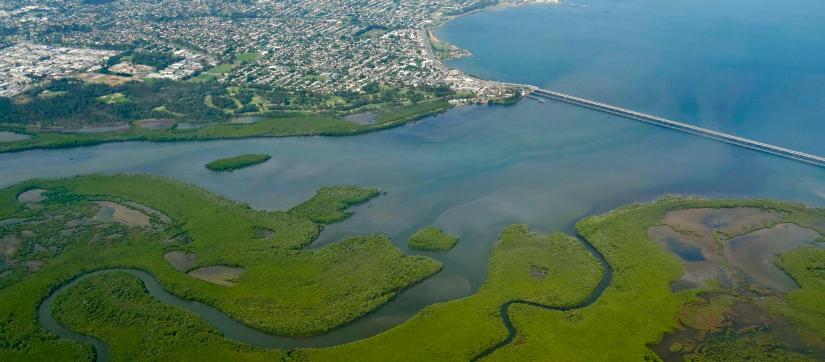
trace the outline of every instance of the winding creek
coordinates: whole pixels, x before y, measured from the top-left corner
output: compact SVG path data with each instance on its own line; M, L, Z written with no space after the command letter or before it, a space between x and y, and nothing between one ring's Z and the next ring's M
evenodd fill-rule
M556 306L544 304L526 300L514 300L504 303L500 308L500 314L503 323L508 331L508 335L505 339L483 351L472 358L472 361L476 361L488 356L497 350L511 343L515 338L517 331L515 327L510 320L509 309L511 305L516 304L526 305L541 308L546 310L563 311L568 311L585 308L591 305L598 300L610 284L612 280L613 271L612 267L604 257L602 253L583 237L577 235L578 239L591 255L595 257L603 269L602 278L592 292L583 300L579 303L567 306Z
M166 291L154 276L143 270L124 268L112 268L99 270L80 275L52 291L41 303L37 310L38 319L43 327L60 337L92 345L95 349L96 361L101 362L111 361L110 350L104 342L97 338L79 333L62 325L53 318L51 311L57 297L67 290L88 278L109 273L127 273L139 279L143 284L147 292L159 302L183 308L198 315L223 334L225 338L238 342L261 348L293 348L299 345L317 347L332 346L339 343L324 344L310 338L293 338L270 334L250 327L234 319L215 308L199 302L184 300ZM612 278L612 268L600 252L584 238L578 237L583 246L595 257L603 268L602 279L586 299L575 305L558 307L524 300L515 300L507 302L500 307L501 318L508 331L508 335L506 339L484 351L472 360L477 360L512 342L517 332L509 317L509 307L513 304L524 304L550 310L567 311L586 307L595 302L609 285Z
M51 311L57 297L67 290L88 278L100 275L114 273L127 273L139 279L143 284L147 292L159 302L183 308L198 315L223 334L225 338L238 342L261 348L293 348L299 345L318 347L331 346L339 343L325 344L313 343L313 338L292 338L270 334L250 327L234 319L215 308L199 302L184 300L166 291L154 276L143 270L124 268L109 268L95 271L80 275L55 289L42 301L37 310L38 320L44 328L61 337L91 345L95 348L96 361L103 362L112 360L108 346L100 339L77 332L62 325L53 318ZM476 356L472 360L477 360L512 342L517 332L509 318L509 307L514 304L523 304L550 310L567 311L586 307L597 301L609 285L612 278L612 268L600 252L592 244L582 237L577 237L581 244L596 258L603 269L602 279L594 289L582 302L569 306L552 306L525 300L515 300L504 303L500 308L501 319L508 331L507 338Z
M184 300L166 291L154 276L147 272L142 270L123 268L113 268L95 271L80 275L51 292L38 307L38 319L43 327L61 337L92 345L96 349L96 361L110 361L109 347L99 339L76 332L63 326L55 320L51 314L51 310L56 298L66 290L90 277L111 273L127 273L140 279L149 294L160 302L183 308L198 315L211 325L222 333L225 338L242 343L261 348L293 348L297 346L310 346L321 347L325 344L315 344L311 338L295 338L285 337L269 334L250 327L234 319L215 308L199 302Z
M149 273L129 269L157 299L195 311L230 338L256 346L292 348L336 345L369 337L403 323L429 305L474 294L485 279L489 253L504 226L522 222L538 233L562 231L575 235L575 222L590 214L605 212L628 203L652 200L666 193L693 194L711 197L773 198L825 206L825 170L568 105L524 100L512 106L466 106L392 130L350 137L311 137L178 143L122 143L63 150L36 150L0 155L0 187L33 178L52 178L94 173L151 173L195 184L258 209L285 210L310 197L317 188L337 183L381 187L387 194L355 209L349 220L328 226L311 247L322 247L354 235L385 233L406 253L429 256L445 264L442 272L404 291L383 307L327 334L305 338L276 337L249 328L212 308L181 300L167 293ZM775 2L735 0L722 3L705 0L688 3L629 0L620 2L590 1L587 8L564 6L530 6L487 11L460 18L438 31L439 38L469 49L476 56L451 63L465 71L491 79L532 84L819 155L825 154L821 116L825 103L825 89L817 79L825 77L825 38L810 35L825 33L825 23L817 16L825 10L825 3L808 0L777 9ZM405 241L415 230L433 224L463 240L449 253L427 253L408 249ZM268 153L274 157L267 163L229 174L214 174L202 166L209 161L244 153ZM41 322L56 334L100 346L101 342L58 326L48 313L56 295L91 274L87 274L54 291L37 310ZM610 282L610 266L603 262L606 274L599 286L579 308L595 301ZM500 309L510 336L501 345L509 344L516 332L508 317L509 305L530 301L511 301ZM106 357L104 345L99 357Z

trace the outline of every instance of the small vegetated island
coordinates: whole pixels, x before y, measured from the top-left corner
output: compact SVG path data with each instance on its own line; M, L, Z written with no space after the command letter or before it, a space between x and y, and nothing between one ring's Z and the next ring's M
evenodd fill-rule
M409 247L415 249L434 251L449 251L458 243L459 238L456 236L444 233L442 230L434 226L428 226L419 230L409 238L408 243Z
M214 171L232 171L263 163L271 159L271 156L267 154L244 154L242 155L220 159L209 162L204 166L208 169Z
M346 207L378 195L379 190L352 186L324 188L308 201L286 212L258 211L193 186L154 176L121 175L28 181L0 191L0 360L92 360L96 352L91 346L54 335L42 325L37 313L41 301L50 297L54 304L45 313L66 328L98 339L108 347L111 359L158 360L190 359L217 360L474 360L690 360L694 361L771 360L815 361L825 359L825 250L820 243L825 231L825 210L784 202L760 200L711 200L687 197L666 197L652 203L632 205L579 221L575 236L559 233L539 235L523 224L505 227L490 254L487 279L473 296L429 306L412 319L373 337L329 348L286 349L253 347L252 342L227 338L217 328L187 309L165 303L149 295L136 275L120 271L124 268L147 271L164 289L182 299L200 301L249 326L280 336L311 336L344 325L387 303L397 292L438 272L441 264L429 258L403 255L385 235L356 237L316 250L305 250L325 224L347 218ZM53 295L60 286L74 279L74 283Z

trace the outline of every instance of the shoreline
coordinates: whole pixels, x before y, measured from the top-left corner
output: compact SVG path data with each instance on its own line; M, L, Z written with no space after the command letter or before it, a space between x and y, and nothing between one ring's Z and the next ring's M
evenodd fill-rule
M440 39L436 34L438 30L453 21L462 17L488 11L495 11L520 7L558 5L567 4L559 0L540 0L512 1L505 0L493 5L478 9L474 9L463 13L447 17L422 28L423 45L435 66L449 73L454 73L458 77L473 85L477 84L483 88L490 87L498 87L507 89L513 92L512 96L498 97L490 97L480 102L468 102L456 105L477 104L501 104L505 105L515 103L528 94L540 87L534 85L504 82L487 79L466 73L462 70L450 67L444 61L449 60L457 60L473 55L469 50ZM431 38L448 47L454 48L461 56L449 59L441 59L433 54ZM455 89L457 85L461 86L461 81L453 83L449 77L444 80Z
M451 43L440 40L433 32L456 19L485 11L492 11L515 7L553 5L561 4L559 0L539 1L505 1L486 7L447 17L427 26L421 28L423 44L434 66L440 68L448 75L445 79L445 84L458 91L472 89L504 91L508 94L479 96L477 93L474 99L464 100L448 97L435 100L430 103L444 102L444 104L412 113L381 123L369 125L348 124L342 117L332 116L338 124L328 124L306 129L296 129L280 131L274 130L238 134L231 131L219 130L211 134L202 134L196 129L181 132L173 127L166 130L141 129L132 124L140 121L130 121L128 131L95 133L89 133L33 130L24 125L0 124L0 131L12 132L30 137L19 141L0 142L0 154L35 150L64 149L122 142L188 142L259 138L303 137L312 136L341 137L358 135L398 127L427 117L445 112L454 107L470 105L509 105L519 102L524 96L539 88L533 85L502 82L480 78L451 67L433 54L430 36L442 43L470 55L469 51ZM321 118L328 114L323 112L312 112L296 117ZM230 123L214 123L201 129L235 126ZM278 121L277 117L267 121Z
M0 143L0 154L20 152L34 150L65 149L113 143L132 142L189 142L265 138L308 137L318 136L331 137L341 137L354 136L398 127L435 115L446 112L455 105L441 99L441 101L432 103L430 108L381 123L369 125L360 125L335 118L336 124L320 125L316 128L279 131L270 129L262 132L245 134L234 132L244 126L228 123L216 123L207 127L176 133L166 130L160 131L144 130L132 128L126 132L92 134L53 132L31 132L22 127L18 128L0 124L0 130L31 136L30 138L20 141ZM323 121L323 114L305 115L304 119L315 119ZM222 128L211 134L202 134L197 131L209 131L209 127ZM283 119L273 118L261 122L277 122Z

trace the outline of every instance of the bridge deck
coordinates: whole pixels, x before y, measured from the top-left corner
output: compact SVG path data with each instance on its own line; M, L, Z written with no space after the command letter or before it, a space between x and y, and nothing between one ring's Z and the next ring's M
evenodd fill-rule
M636 120L645 122L704 137L767 153L819 166L825 167L825 158L744 138L696 126L634 111L619 107L544 89L535 89L531 95L565 102Z

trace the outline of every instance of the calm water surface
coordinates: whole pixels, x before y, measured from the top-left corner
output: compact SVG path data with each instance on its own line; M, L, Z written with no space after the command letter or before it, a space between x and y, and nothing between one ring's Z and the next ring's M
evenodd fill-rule
M640 111L824 155L825 144L822 140L822 112L825 107L825 28L825 2L817 0L795 0L779 2L765 0L691 1L616 0L606 1L575 0L587 8L566 5L548 6L528 6L487 12L457 19L438 34L441 38L469 49L476 56L453 63L468 72L488 78L531 84L623 106Z
M449 254L426 254L446 263L443 272L407 291L384 308L328 335L307 339L295 345L340 343L372 335L407 319L428 304L473 294L484 279L489 251L504 225L523 222L539 232L568 231L582 217L632 202L652 200L666 193L787 199L825 206L825 169L795 162L560 103L525 100L513 106L474 106L461 108L399 128L355 137L266 139L189 143L123 143L68 150L34 151L0 155L0 186L35 177L58 177L78 174L136 172L159 174L187 181L261 209L286 209L310 197L323 185L350 184L381 187L388 193L358 208L351 220L328 227L312 247L319 247L356 234L388 233L402 250L409 252L404 241L417 229L432 223L462 238ZM825 111L825 37L825 23L816 18L825 10L822 2L713 1L669 2L629 1L587 1L587 9L570 6L532 6L496 10L461 18L441 30L438 35L472 51L475 57L454 63L466 71L494 79L533 84L824 155L823 125L817 116ZM202 167L208 161L244 153L270 153L270 162L233 173L213 173Z

